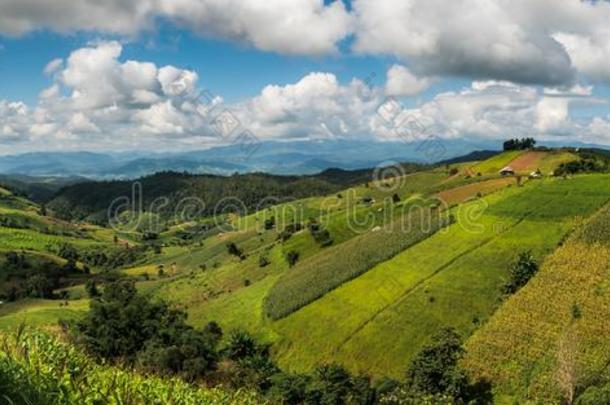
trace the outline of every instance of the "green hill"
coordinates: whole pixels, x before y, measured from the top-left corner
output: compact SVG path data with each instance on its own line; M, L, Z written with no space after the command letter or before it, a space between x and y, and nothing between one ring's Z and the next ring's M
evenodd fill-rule
M509 299L485 325L470 338L467 344L468 355L464 361L465 367L476 376L485 378L492 382L499 392L510 395L522 400L561 401L570 401L589 387L607 381L610 377L610 334L607 327L607 316L610 310L610 296L608 291L610 258L610 237L607 226L610 219L610 206L606 206L572 236L567 242L545 261L540 272L521 290Z
M125 228L115 229L103 225L107 205L116 197L131 195L131 181L85 183L62 189L48 205L41 206L5 190L0 190L0 274L4 283L0 292L0 303L0 330L12 330L24 322L56 333L58 320L78 321L89 309L92 281L100 288L116 279L133 280L138 291L186 312L188 324L201 329L214 320L224 330L223 344L230 342L232 330L244 330L254 336L282 369L291 373L309 373L322 363L339 362L351 373L365 373L380 382L385 375L402 381L406 369L437 332L451 326L468 341L464 367L474 378L489 378L498 394L521 399L560 398L548 375L555 365L547 358L510 357L512 348L497 346L495 327L510 336L512 324L500 321L505 315L543 304L550 305L532 324L532 332L550 316L562 323L564 301L556 303L541 292L534 292L522 307L511 304L535 285L555 291L566 288L543 277L554 258L579 253L582 266L588 253L602 258L608 217L603 211L590 219L610 198L610 174L579 174L585 167L600 172L605 158L595 157L597 164L582 163L593 158L570 150L506 151L479 162L462 162L434 167L404 165L404 176L386 178L371 170L351 172L329 170L317 176L287 177L256 174L229 177L163 173L141 179L144 207L165 196L169 205L154 211L121 213ZM506 301L503 289L516 256L528 250L544 267L531 283ZM172 214L184 196L201 197L208 208L185 217ZM228 195L244 199L244 209L216 211L209 208ZM583 328L599 328L586 317L592 304L577 300ZM52 282L49 295L37 296L40 275ZM603 332L596 334L598 340L586 343L588 347L610 347ZM519 176L499 176L498 169L512 163ZM525 345L517 334L502 344ZM540 168L542 179L522 176ZM602 375L599 366L591 366L588 374ZM606 357L593 349L593 357L603 363ZM593 281L583 276L583 291ZM546 348L558 343L552 339L540 346ZM152 230L147 224L160 222L161 226ZM598 293L606 287L596 281ZM555 170L566 176L551 177Z

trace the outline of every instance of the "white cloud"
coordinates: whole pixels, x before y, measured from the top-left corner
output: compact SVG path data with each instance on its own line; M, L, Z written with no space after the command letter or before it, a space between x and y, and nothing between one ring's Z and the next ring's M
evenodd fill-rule
M418 77L412 73L409 69L404 66L395 64L388 70L385 91L387 95L400 96L412 96L418 94L427 88L430 84L430 79L425 77L423 78Z
M158 75L158 79L165 95L170 96L179 96L193 94L195 90L195 87L198 77L195 72L179 69L172 66L167 66L160 69Z
M335 51L336 43L348 35L351 28L351 17L340 0L325 5L323 0L117 0L110 1L82 0L75 2L71 0L4 0L0 6L0 33L19 35L35 30L45 28L64 33L86 30L127 35L132 35L145 30L152 30L159 17L179 25L183 25L204 36L218 37L250 44L262 50L293 54L311 54L316 55Z
M79 112L73 115L68 124L68 128L69 128L71 132L79 133L98 132L101 130L83 113Z
M58 71L62 66L63 64L63 59L59 58L57 58L52 60L48 63L44 69L44 74L49 75L51 75Z
M593 80L604 82L610 82L610 65L608 62L610 59L610 28L600 30L593 35L581 35L566 33L556 33L555 38L564 45L575 67Z
M239 106L238 111L246 126L262 137L276 138L280 137L309 138L340 136L359 136L370 135L369 121L372 113L381 100L381 93L379 89L371 89L363 82L355 79L347 85L341 85L333 73L314 72L305 76L296 83L283 86L272 85L266 86L258 96Z
M536 106L536 119L535 128L541 132L546 132L563 128L568 126L569 122L569 100L561 97L543 97Z
M582 73L607 80L608 65L603 57L608 55L608 27L610 23L610 7L607 2L591 2L576 0L456 0L448 2L444 0L355 0L356 26L355 51L371 54L389 54L408 60L429 74L461 75L479 79L507 80L521 83L555 85L575 82L576 66Z
M101 42L74 51L52 75L54 84L41 92L37 106L29 107L22 103L0 101L0 140L13 143L20 142L32 149L152 149L158 147L170 147L175 150L224 144L231 141L214 131L213 116L230 109L238 121L235 136L246 128L260 139L313 139L341 137L414 141L430 134L445 138L470 137L493 139L521 136L555 137L560 136L601 139L608 120L575 121L570 114L573 103L601 102L594 98L592 86L577 85L545 88L517 84L506 81L474 81L468 88L439 94L428 101L401 112L393 121L402 125L407 117L426 131L406 135L379 118L378 109L386 94L415 94L424 88L429 79L418 77L402 66L395 66L390 69L386 86L371 87L358 78L342 84L334 74L326 72L312 72L293 83L265 86L257 96L232 105L226 105L220 97L205 93L199 96L199 75L195 72L172 66L160 66L142 61L121 61L122 47L119 42Z
M73 51L64 63L61 59L54 59L48 66L47 73L52 75L54 83L39 94L39 105L30 110L22 103L0 102L0 138L16 139L36 145L71 146L80 146L78 142L86 142L94 148L103 144L132 143L139 135L141 144L147 143L153 147L156 143L155 137L185 136L202 128L202 104L194 98L198 77L195 72L170 66L158 67L152 63L129 60L124 62L119 60L122 53L122 44L113 42L101 42ZM184 108L190 101L192 108Z
M319 55L337 52L337 44L354 34L354 51L370 54L390 54L407 61L416 74L427 76L444 75L458 75L480 80L492 79L551 86L574 84L579 73L595 81L610 82L610 64L606 63L610 55L610 4L606 1L558 0L352 0L352 10L348 11L343 1L301 0L146 0L79 1L5 0L0 3L0 34L21 35L35 30L48 29L63 33L82 31L133 36L143 32L154 32L157 21L166 21L204 36L225 39L247 44L262 50L286 54ZM48 66L49 74L60 67L58 59Z

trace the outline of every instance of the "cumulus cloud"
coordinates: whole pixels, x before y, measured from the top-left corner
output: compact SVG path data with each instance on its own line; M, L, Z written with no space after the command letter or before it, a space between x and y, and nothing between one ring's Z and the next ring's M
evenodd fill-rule
M574 104L601 102L593 97L593 86L560 86L544 88L496 80L475 81L468 87L438 94L428 101L409 108L399 107L396 116L385 118L379 109L389 100L386 96L415 94L426 87L431 79L419 77L402 65L390 67L386 86L373 87L358 78L342 84L334 74L327 72L312 72L293 83L265 86L255 97L230 105L225 104L220 97L201 91L197 72L173 66L158 66L151 62L121 59L123 48L118 41L96 43L74 51L66 58L53 62L52 85L40 93L37 105L29 106L19 102L0 101L0 140L6 143L20 142L36 149L152 149L156 147L170 147L174 150L205 147L230 143L231 137L248 130L261 140L274 139L312 139L347 138L416 141L430 135L447 138L470 137L493 139L530 135L540 137L569 136L604 140L603 131L608 128L608 119L603 118L582 122L572 120L571 111ZM230 118L232 127L225 135L217 130L221 116ZM404 132L404 125L415 127Z
M110 1L82 0L75 2L71 0L42 1L38 0L4 0L0 6L0 33L19 35L35 30L45 28L65 33L83 30L128 35L133 35L144 30L152 30L159 17L192 30L204 36L222 38L247 43L263 50L292 54L316 55L336 51L335 44L350 33L352 18L341 1L325 4L323 0L160 0L116 0Z
M154 147L156 141L146 136L196 136L195 132L201 129L204 115L203 103L196 99L198 76L195 72L171 66L158 67L153 63L130 60L120 61L123 48L119 42L112 41L98 43L73 51L66 60L56 59L50 62L44 70L44 74L52 74L53 84L40 93L38 105L31 109L21 103L0 102L1 138L9 138L37 144L53 144L53 141L84 141L93 145L134 142L140 137L141 144L147 142Z
M21 102L11 102L4 100L0 100L0 140L4 142L10 142L23 140L24 135L30 122L30 112L27 106Z
M392 140L415 141L432 136L443 138L455 138L504 139L512 137L534 136L540 139L575 139L587 142L596 140L607 144L610 140L607 134L605 141L601 135L606 128L606 121L598 119L587 121L575 120L570 113L573 105L603 102L590 95L591 88L577 87L573 89L540 89L534 86L526 86L503 81L475 81L469 87L456 91L440 93L431 100L415 108L404 108L392 116L390 122L377 116L375 122L375 132L377 136Z
M421 78L413 74L409 69L404 66L395 64L388 70L385 91L387 95L402 96L412 96L418 94L427 88L430 84L430 79L425 77Z
M608 62L610 59L610 28L605 28L589 36L566 33L556 33L555 38L564 45L575 67L590 78L597 81L610 83L610 65Z
M37 0L4 0L0 6L0 32L10 35L19 35L36 30L45 28L64 33L68 33L81 30L89 30L121 34L132 34L148 26L152 21L154 6L157 1L147 0L127 1L115 0L111 1L83 0L78 1L66 0L43 1Z
M363 136L370 132L369 121L372 113L381 100L381 90L368 87L363 81L355 79L346 85L340 85L335 75L330 73L314 72L305 76L296 83L283 86L271 85L265 87L259 95L238 107L239 114L253 131L265 137L294 137L313 138L320 137Z
M599 61L608 51L607 28L610 22L610 7L607 2L588 2L577 0L554 1L550 0L458 0L449 2L442 0L419 1L415 0L355 0L356 28L355 51L372 54L388 54L417 62L418 68L429 73L459 75L480 79L497 79L529 84L559 85L574 83L577 69L603 80L608 69Z
M301 0L118 0L107 1L87 0L77 1L5 0L0 3L0 34L21 35L35 30L48 29L63 33L89 31L130 36L153 31L158 21L165 21L207 37L219 38L248 44L262 50L285 54L318 55L338 52L338 43L354 35L354 51L369 54L389 54L409 63L416 73L422 75L458 75L480 80L505 80L526 84L553 85L568 85L577 82L581 74L595 81L610 82L610 64L606 63L610 54L610 5L607 1L557 0L379 0L353 0L351 10L347 9L343 1ZM48 66L49 74L61 67L52 63Z

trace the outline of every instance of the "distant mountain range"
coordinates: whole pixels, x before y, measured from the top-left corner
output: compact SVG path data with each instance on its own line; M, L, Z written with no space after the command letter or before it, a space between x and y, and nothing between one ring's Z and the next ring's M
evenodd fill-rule
M264 142L252 153L240 145L233 145L200 150L176 153L163 152L103 153L81 152L39 152L8 156L0 156L0 174L17 174L31 176L76 176L94 179L116 179L135 178L162 171L183 171L193 173L225 174L255 172L264 172L274 174L314 174L329 168L337 168L349 170L374 167L387 161L425 163L433 163L461 156L476 150L489 149L500 149L500 142L470 142L462 140L448 140L411 143L335 140L322 141L276 142Z
M349 170L372 168L390 162L407 162L428 164L483 159L502 149L502 142L489 140L470 141L461 139L448 140L436 140L412 143L344 140L281 142L262 142L254 152L238 144L207 149L182 152L129 152L107 153L79 152L36 152L17 155L0 156L0 174L42 177L83 177L96 180L109 179L132 179L164 171L187 172L195 174L226 174L261 172L280 175L299 175L319 173L330 168ZM605 148L597 145L576 143L544 142L544 146L555 147L563 146Z

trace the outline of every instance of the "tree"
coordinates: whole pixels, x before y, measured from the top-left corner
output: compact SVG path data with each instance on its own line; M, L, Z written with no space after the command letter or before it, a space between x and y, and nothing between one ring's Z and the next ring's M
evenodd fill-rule
M69 244L65 243L60 246L58 253L58 257L59 256L64 259L76 261L79 257L78 251L76 250L74 246L73 246Z
M269 230L273 228L275 225L275 217L272 216L272 217L265 219L264 224L264 226L265 230Z
M413 360L407 371L407 380L413 390L428 394L447 394L457 398L465 396L468 388L468 379L458 366L458 362L464 353L459 334L452 328L443 328L432 339L432 343L424 347Z
M77 323L77 338L92 353L108 359L121 359L137 363L146 370L160 374L181 375L190 380L197 378L215 367L218 357L215 347L222 334L217 325L209 328L207 332L197 330L186 324L186 313L170 308L164 301L153 301L150 297L138 294L133 281L120 281L108 285L99 299L91 301L91 309L83 319Z
M511 266L510 273L510 278L504 287L504 292L507 294L513 294L526 284L538 271L539 267L532 255L530 250L520 253L516 262Z
M91 279L88 279L85 285L85 289L87 293L90 298L94 298L99 297L100 294L95 281Z
M259 267L265 267L271 263L266 255L261 255L259 258Z
M210 342L213 342L215 345L219 343L223 335L222 329L218 323L214 321L211 321L204 327L202 332L206 335Z
M528 137L530 138L524 138L518 139L518 138L506 140L503 144L503 148L505 151L516 150L521 150L532 149L537 144L534 138Z
M237 247L237 245L233 242L231 242L226 245L227 247L228 253L237 257L241 259L241 260L245 259L245 255L241 249Z
M26 281L26 292L29 297L38 298L51 298L53 294L53 289L51 284L47 277L41 274L37 274L28 278Z
M329 404L340 404L344 403L353 386L350 374L346 369L339 365L335 364L325 364L317 367L313 374L313 380L310 387L308 395L309 400L316 403Z
M239 360L248 357L253 356L259 352L259 348L256 341L248 332L241 330L235 330L229 335L229 339L224 350L226 357L232 360Z
M299 253L293 250L290 250L286 255L286 259L290 267L294 266L298 260L299 258Z
M311 378L310 376L301 374L282 373L278 373L271 377L271 383L272 385L269 391L269 396L273 401L274 403L295 404L304 403L307 397L307 388Z

